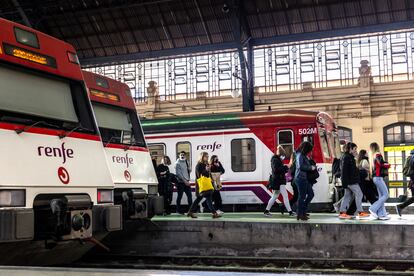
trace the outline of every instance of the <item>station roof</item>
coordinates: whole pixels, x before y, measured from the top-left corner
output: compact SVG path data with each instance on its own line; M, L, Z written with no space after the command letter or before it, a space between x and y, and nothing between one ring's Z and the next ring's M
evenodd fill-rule
M83 65L96 65L158 57L237 48L242 43L248 41L252 46L294 41L407 28L414 26L414 1L404 0L189 0L37 0L1 0L0 16L10 20L25 24L71 43L76 49Z

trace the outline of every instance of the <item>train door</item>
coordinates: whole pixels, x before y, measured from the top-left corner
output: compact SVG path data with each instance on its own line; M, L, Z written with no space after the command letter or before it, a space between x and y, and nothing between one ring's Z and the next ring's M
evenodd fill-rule
M276 129L275 138L275 142L276 140L274 152L276 152L276 150L279 145L285 150L286 154L286 160L290 160L291 157L294 152L294 144L295 146L294 139L294 133L292 129L288 128L278 128Z
M155 160L156 164L157 165L161 164L162 159L165 154L166 156L166 145L162 143L155 143L153 144L148 144L148 148L152 159Z

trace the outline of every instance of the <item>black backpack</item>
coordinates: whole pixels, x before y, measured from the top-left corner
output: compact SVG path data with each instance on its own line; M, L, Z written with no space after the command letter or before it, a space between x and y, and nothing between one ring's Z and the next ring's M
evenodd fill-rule
M335 157L332 164L332 173L334 177L339 178L340 178L341 174L340 159L339 159Z

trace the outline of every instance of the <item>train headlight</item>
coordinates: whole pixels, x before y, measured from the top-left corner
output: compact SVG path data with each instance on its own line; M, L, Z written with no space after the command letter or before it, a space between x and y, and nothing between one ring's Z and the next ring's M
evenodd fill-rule
M113 203L114 199L113 198L113 190L98 190L97 195L97 202L100 203Z
M25 197L26 193L23 189L21 190L0 190L0 207L24 207L25 205Z

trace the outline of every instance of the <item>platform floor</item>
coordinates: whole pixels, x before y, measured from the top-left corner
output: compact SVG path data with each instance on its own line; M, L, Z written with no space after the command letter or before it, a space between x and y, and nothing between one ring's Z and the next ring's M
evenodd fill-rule
M404 215L400 217L397 215L390 215L391 219L386 221L383 221L370 218L362 219L358 220L354 219L347 220L339 219L337 214L331 213L330 214L324 213L312 213L309 220L305 222L296 220L296 217L291 217L287 214L273 213L271 217L266 217L261 213L229 213L231 212L223 214L222 218L216 219L212 219L210 214L206 213L199 213L197 219L192 219L184 215L174 214L166 216L156 216L151 220L155 222L160 221L220 221L243 222L249 222L280 223L300 223L323 224L355 224L402 225L414 225L414 215Z
M289 274L255 273L251 272L247 273L239 272L219 272L187 271L165 270L140 270L122 269L124 270L116 269L98 269L76 268L49 268L45 267L41 268L37 267L0 267L0 275L5 276L61 276L80 276L84 275L91 276L105 276L109 275L126 276L130 276L134 275L141 276L220 276L272 276L270 275L276 276L287 275L294 276L305 275L303 274ZM320 275L320 273L316 274L309 273L308 275Z

